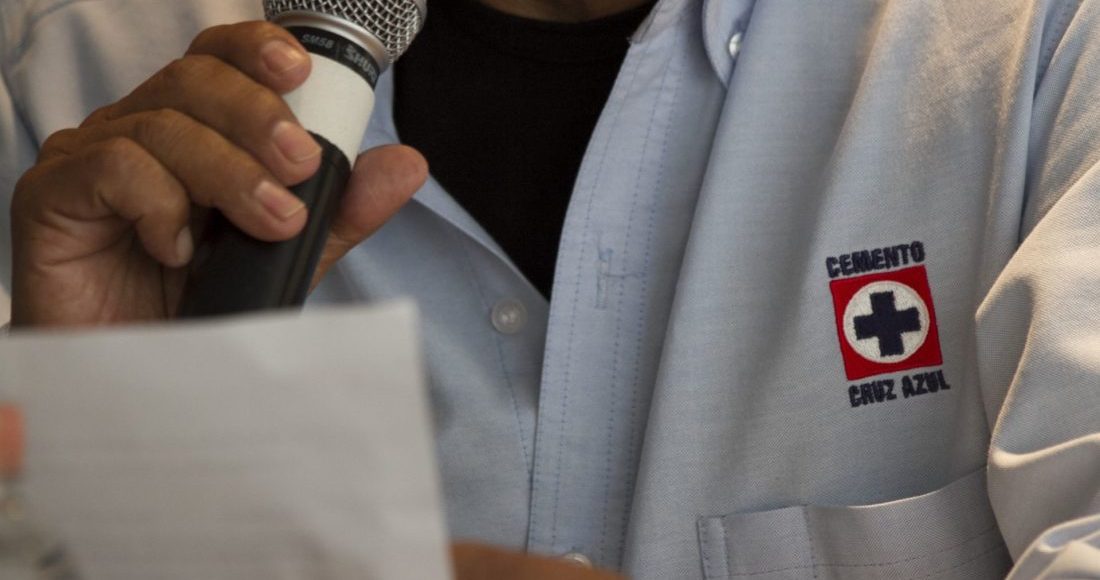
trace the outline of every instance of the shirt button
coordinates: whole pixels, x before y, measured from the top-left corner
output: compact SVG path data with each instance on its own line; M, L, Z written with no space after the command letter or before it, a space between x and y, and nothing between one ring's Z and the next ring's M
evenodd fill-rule
M728 47L729 53L732 58L736 59L740 52L743 38L743 32L737 32L730 39Z
M513 299L505 299L496 303L491 312L491 321L494 328L498 331L504 334L515 334L521 331L527 322L527 313L526 309L522 303Z
M593 568L593 564L589 558L583 554L575 552L562 555L561 559L569 563L580 567L589 569Z

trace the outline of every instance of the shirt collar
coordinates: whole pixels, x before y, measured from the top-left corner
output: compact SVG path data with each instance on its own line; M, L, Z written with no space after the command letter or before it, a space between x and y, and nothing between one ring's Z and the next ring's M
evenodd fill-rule
M428 180L412 198L412 203L418 203L452 224L468 236L481 244L498 257L520 276L524 276L503 250L474 218L454 200L430 174ZM392 67L380 76L375 91L375 108L359 150L363 151L379 146L400 142L393 117L393 104L394 96L393 75Z
M631 43L645 43L678 22L688 12L698 10L701 16L702 34L705 50L716 75L727 87L741 40L737 42L737 51L731 51L731 42L737 34L743 39L755 0L658 0L653 10L632 37ZM431 178L413 199L446 219L511 264L499 247L475 220L456 203L435 181ZM374 114L361 146L361 150L399 141L392 114L393 94L392 69L380 77L376 91L376 104Z
M744 42L745 37L755 0L659 0L651 13L639 28L632 38L632 43L643 43L655 37L678 21L685 11L701 10L702 38L706 54L715 73L722 82L727 85L732 74L734 64Z

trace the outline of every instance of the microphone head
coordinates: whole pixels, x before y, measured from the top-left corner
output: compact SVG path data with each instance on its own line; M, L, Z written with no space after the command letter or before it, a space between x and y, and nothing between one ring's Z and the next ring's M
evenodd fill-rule
M421 28L426 14L426 0L264 0L263 4L266 17L269 21L280 23L296 17L321 17L329 21L336 20L345 25L350 24L366 33L382 46L388 62L380 63L384 68L402 55Z

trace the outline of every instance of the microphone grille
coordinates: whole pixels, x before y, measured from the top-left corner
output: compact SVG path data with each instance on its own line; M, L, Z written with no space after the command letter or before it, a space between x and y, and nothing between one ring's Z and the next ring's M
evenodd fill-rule
M391 63L403 54L423 24L425 8L422 0L264 0L265 14L268 20L276 20L276 17L288 12L312 12L339 18L361 27L381 41Z

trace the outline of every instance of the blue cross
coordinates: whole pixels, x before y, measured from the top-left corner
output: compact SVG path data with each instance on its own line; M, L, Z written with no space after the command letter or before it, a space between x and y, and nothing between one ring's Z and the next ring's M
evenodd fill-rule
M921 331L921 325L918 309L914 307L901 311L896 310L894 292L877 292L870 295L872 314L855 317L854 322L856 337L860 339L878 338L880 356L893 356L906 354L902 338L905 333Z

